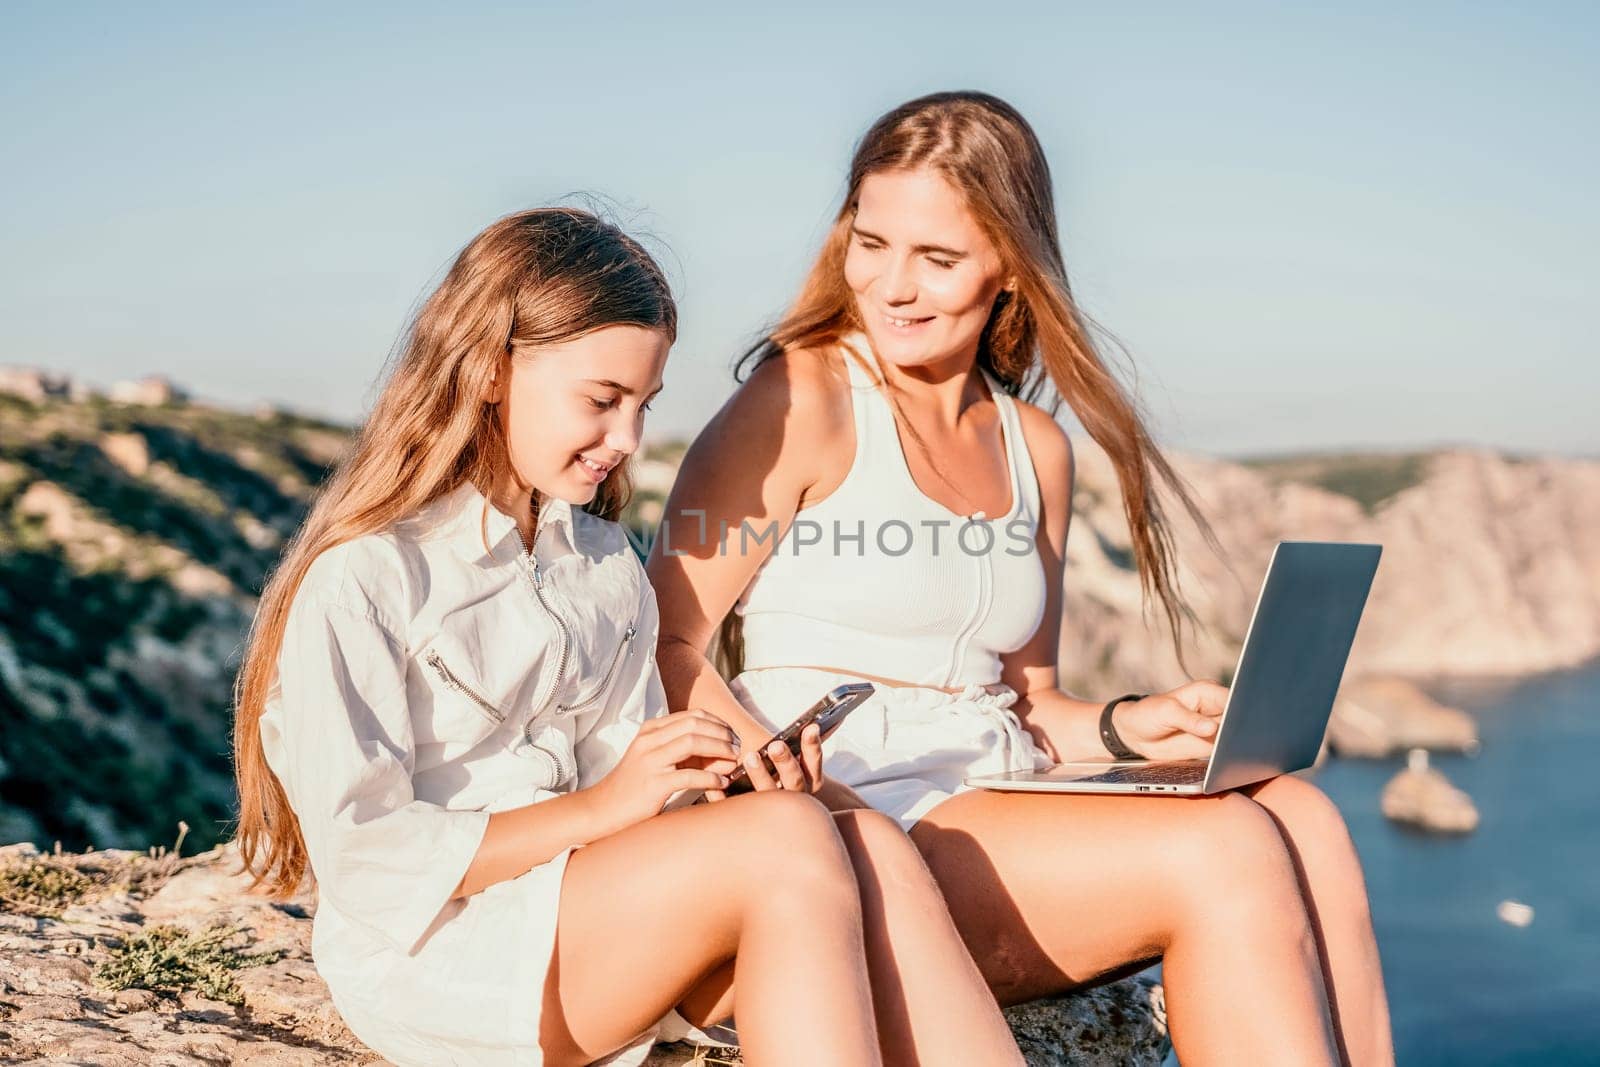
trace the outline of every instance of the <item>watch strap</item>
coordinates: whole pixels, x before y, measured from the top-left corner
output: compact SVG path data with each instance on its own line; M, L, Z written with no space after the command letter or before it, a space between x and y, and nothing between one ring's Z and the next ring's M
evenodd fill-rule
M1146 757L1129 747L1118 734L1113 723L1113 712L1120 703L1144 699L1147 694L1126 694L1112 700L1105 705L1099 718L1099 731L1102 742L1107 751L1114 757L1121 760L1144 760Z

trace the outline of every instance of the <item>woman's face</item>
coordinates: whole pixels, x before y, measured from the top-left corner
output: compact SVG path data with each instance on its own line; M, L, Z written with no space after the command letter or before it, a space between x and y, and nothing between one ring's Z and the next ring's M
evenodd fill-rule
M871 174L861 184L845 262L845 276L877 355L898 367L929 367L974 357L980 337L1003 283L1000 255L968 210L960 193L934 170L919 169Z
M659 393L670 342L664 331L631 326L613 326L515 356L509 362L509 379L498 388L499 415L517 480L543 494L581 507L591 501L610 470L638 448L648 403Z

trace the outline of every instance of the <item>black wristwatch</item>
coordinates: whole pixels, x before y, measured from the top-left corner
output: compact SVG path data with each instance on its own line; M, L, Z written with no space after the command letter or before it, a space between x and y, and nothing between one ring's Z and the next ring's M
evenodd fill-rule
M1114 758L1121 760L1145 760L1145 756L1133 750L1120 738L1113 725L1112 716L1116 707L1123 702L1143 700L1147 694L1127 694L1112 700L1105 705L1099 718L1099 731L1103 745Z

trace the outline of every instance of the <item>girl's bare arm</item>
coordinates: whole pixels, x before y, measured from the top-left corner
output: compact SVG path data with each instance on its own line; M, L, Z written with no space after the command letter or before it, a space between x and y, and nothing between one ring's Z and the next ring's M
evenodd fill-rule
M737 756L728 726L705 712L690 712L647 720L612 771L591 786L529 805L491 814L476 853L451 897L467 897L496 883L514 878L558 855L564 849L590 843L658 814L671 795L684 789L720 789ZM703 767L684 766L686 761L702 761Z

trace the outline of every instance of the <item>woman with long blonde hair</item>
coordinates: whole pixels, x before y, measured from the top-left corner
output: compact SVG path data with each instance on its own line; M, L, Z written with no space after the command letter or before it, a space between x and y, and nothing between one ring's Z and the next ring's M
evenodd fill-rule
M1002 1002L1017 1002L1093 983L1162 958L1173 1040L1183 1064L1392 1062L1385 996L1360 863L1337 809L1313 786L1288 776L1210 799L1040 795L965 790L964 777L1099 756L1196 757L1208 755L1226 692L1211 682L1191 682L1168 693L1105 703L1071 696L1058 687L1057 650L1073 472L1070 439L1037 400L1063 399L1115 466L1143 589L1177 631L1182 615L1167 500L1194 510L1128 395L1099 354L1068 287L1044 151L1020 113L995 97L964 91L915 99L878 119L854 152L844 203L790 312L743 361L750 375L686 454L648 570L663 607L659 660L670 699L706 709L738 730L748 753L818 693L843 680L872 679L879 691L831 740L826 782L818 760L791 761L778 777L783 788L815 791L835 807L870 806L896 817L928 860L967 944ZM713 665L714 646L743 663L730 685Z
M260 883L285 896L314 874L318 896L312 953L337 1007L358 1037L399 1064L640 1062L660 1021L676 1008L701 1025L736 1013L750 1063L876 1065L909 1037L1005 1050L1011 1038L914 848L900 850L877 820L832 816L812 798L778 790L660 813L668 800L725 785L737 752L728 727L702 711L668 714L653 656L659 622L655 598L617 517L628 493L628 467L676 331L676 309L657 264L621 231L582 211L549 208L504 217L469 243L419 313L382 395L264 591L238 684L235 741L241 855Z

